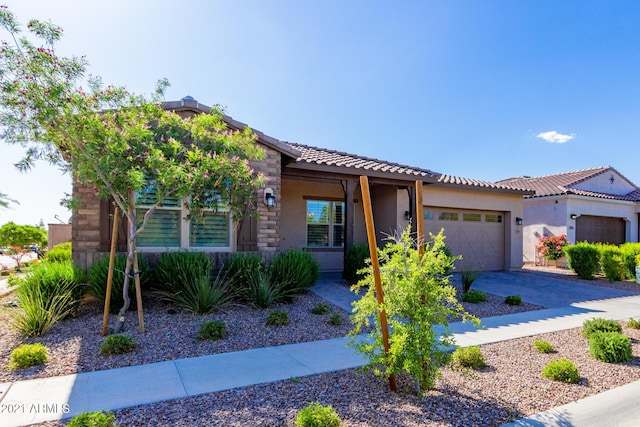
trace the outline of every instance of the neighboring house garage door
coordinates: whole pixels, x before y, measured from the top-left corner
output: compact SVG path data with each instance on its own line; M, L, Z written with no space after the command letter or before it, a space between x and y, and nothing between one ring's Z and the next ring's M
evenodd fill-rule
M625 232L626 224L623 218L619 218L598 216L580 215L576 220L576 242L585 241L595 243L600 242L604 243L619 244L625 243Z
M454 255L463 255L463 262L457 264L485 270L504 270L505 235L504 212L449 209L436 207L424 207L424 221L425 233L427 240L429 232L436 234L444 227L446 237L445 242Z

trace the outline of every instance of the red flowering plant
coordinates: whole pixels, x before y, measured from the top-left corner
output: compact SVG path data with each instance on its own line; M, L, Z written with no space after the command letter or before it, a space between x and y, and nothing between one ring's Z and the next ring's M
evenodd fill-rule
M564 254L563 248L571 244L567 239L566 234L562 234L558 236L542 236L538 241L536 248L540 254L548 260L557 260L561 258Z

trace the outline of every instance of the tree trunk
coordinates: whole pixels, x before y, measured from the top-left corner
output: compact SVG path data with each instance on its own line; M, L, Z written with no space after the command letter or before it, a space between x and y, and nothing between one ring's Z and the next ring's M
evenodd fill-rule
M129 307L131 300L129 296L129 291L130 281L132 276L131 272L136 251L135 239L137 222L136 221L136 212L135 207L130 206L127 211L127 215L129 230L129 235L127 239L127 257L124 275L124 280L122 292L124 305L120 310L117 316L116 324L114 329L114 333L119 333L123 328L125 320L125 314Z

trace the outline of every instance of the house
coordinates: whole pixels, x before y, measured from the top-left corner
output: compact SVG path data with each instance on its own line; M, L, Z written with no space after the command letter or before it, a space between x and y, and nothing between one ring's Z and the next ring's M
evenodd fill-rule
M524 262L536 262L536 253L535 246L540 236L548 236L566 234L569 241L573 242L586 241L619 244L627 242L637 242L639 238L640 189L615 169L609 166L595 168L538 177L518 177L499 181L497 184L535 190L535 195L525 195L523 223Z
M522 268L522 227L518 222L523 216L523 196L533 192L521 188L440 174L427 169L402 165L342 152L281 141L254 130L266 155L265 159L252 163L253 168L266 176L266 184L258 196L258 222L249 216L235 224L222 211L211 221L204 244L194 245L188 234L193 232L180 205L166 204L153 215L155 219L141 235L138 242L138 250L152 258L163 251L182 248L205 250L220 264L233 252L256 252L267 258L290 248L303 248L311 252L319 262L323 272L342 272L345 249L355 243L365 243L367 239L359 183L360 175L368 176L378 243L384 245L385 236L406 227L416 211L415 180L421 180L424 185L422 210L425 220L425 232L437 233L441 228L445 228L446 242L454 254L461 254L468 265L488 270L508 270ZM113 204L95 198L91 189L76 182L72 192L81 205L73 214L73 256L78 265L86 268L109 252L113 209ZM166 103L164 107L186 116L210 111L208 107L188 97L178 101ZM231 129L243 129L247 126L227 116L224 120ZM119 230L118 250L125 251L125 226Z

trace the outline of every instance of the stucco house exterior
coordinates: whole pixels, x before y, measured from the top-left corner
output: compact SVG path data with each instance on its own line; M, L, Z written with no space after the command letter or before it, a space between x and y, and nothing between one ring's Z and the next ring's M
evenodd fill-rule
M423 168L407 166L332 150L281 141L254 130L267 157L251 165L266 176L266 184L258 196L258 221L248 217L235 223L223 212L218 213L205 239L193 239L194 228L188 222L180 204L165 206L151 217L156 219L139 238L138 250L151 258L156 254L166 250L189 249L207 251L220 264L233 252L256 252L267 258L290 248L303 248L311 252L319 262L323 272L342 272L345 248L355 243L366 243L367 239L359 182L360 175L368 175L378 244L384 245L385 236L406 227L416 211L415 180L421 180L424 186L422 210L427 234L445 228L446 241L453 253L462 255L465 263L487 270L508 270L522 268L522 226L518 220L524 216L523 196L534 192L519 187L480 181L441 174ZM91 188L80 183L74 183L73 194L81 203L73 215L72 247L75 262L85 269L109 252L113 209L112 202L96 199ZM210 111L208 107L188 97L178 101L165 103L165 108L186 116ZM231 129L244 129L246 125L226 116L225 121ZM119 230L118 250L125 251L125 226ZM273 206L268 206L267 199L273 199Z
M540 237L565 234L572 243L583 241L619 244L627 242L637 242L639 238L640 189L610 165L594 168L538 177L518 177L499 181L498 184L534 190L535 194L525 196L523 223L524 262L537 262L535 246Z

